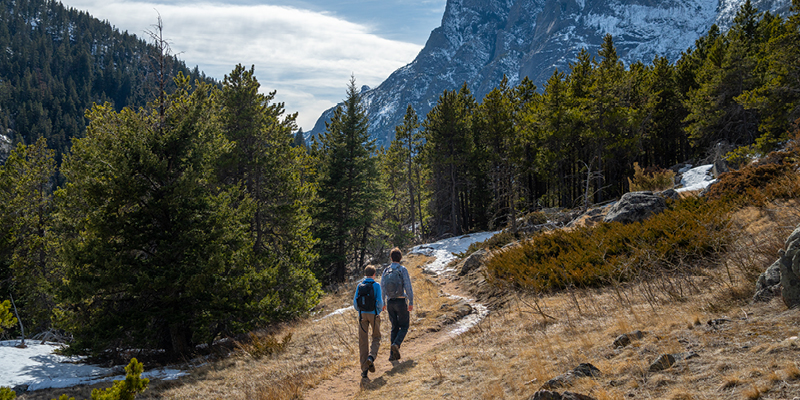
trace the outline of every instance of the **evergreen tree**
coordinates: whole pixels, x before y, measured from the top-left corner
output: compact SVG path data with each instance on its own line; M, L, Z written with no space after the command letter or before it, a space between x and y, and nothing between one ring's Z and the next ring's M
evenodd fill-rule
M423 217L421 196L422 188L421 175L419 163L419 158L423 145L423 138L419 128L420 124L416 113L413 107L409 103L402 125L396 127L395 138L391 146L402 147L402 151L398 150L402 155L406 163L406 185L408 192L408 206L410 218L412 236L416 237L418 229L422 226Z
M261 322L268 313L269 302L262 302L269 276L252 266L253 241L247 230L253 214L252 202L246 201L238 187L224 186L216 179L220 157L231 151L234 146L221 135L209 86L201 85L190 92L188 80L181 75L177 79L179 90L165 98L163 120L158 101L136 112L126 108L117 113L109 104L94 107L88 114L90 122L85 138L76 140L62 168L68 184L58 191L60 218L65 222L62 243L66 277L60 297L64 305L61 327L73 333L75 339L70 348L74 352L113 350L123 348L162 348L173 354L191 354L195 343L209 343L221 333L232 335L246 331Z
M21 312L21 318L35 331L40 331L50 326L50 315L54 306L53 295L53 285L60 280L56 270L53 237L53 212L52 187L55 175L54 152L46 147L45 138L40 138L36 143L28 146L21 144L13 151L4 165L0 165L0 255L3 287L3 297L10 293L14 296Z
M475 113L475 138L478 147L486 152L488 163L485 167L489 172L490 177L493 203L491 209L491 219L490 228L507 225L512 227L512 231L516 231L516 215L518 186L519 145L514 127L515 115L514 95L505 76L499 87L488 93Z
M306 144L303 130L300 128L295 134L293 140L293 144L292 142L293 147L301 147L305 150L307 145Z
M761 85L755 72L756 60L755 50L760 39L756 35L758 12L747 0L737 13L733 25L727 34L717 37L711 46L704 63L697 74L698 88L689 92L685 106L690 112L686 119L688 135L697 147L707 148L720 141L738 145L746 145L752 143L757 136L758 116L754 110L746 110L735 98Z
M761 116L759 128L760 136L757 143L760 151L765 152L772 150L777 143L785 139L792 124L800 119L800 49L800 0L792 0L791 12L784 24L779 17L765 16L771 20L761 24L766 31L772 33L764 45L759 58L762 64L768 64L763 74L766 78L763 85L746 92L737 100L749 109L758 111Z
M246 197L253 201L255 209L250 222L250 230L253 240L253 251L256 256L257 268L266 272L275 281L268 284L270 308L288 317L309 309L316 304L319 286L310 271L315 258L310 228L311 222L309 207L315 195L312 185L300 177L305 150L292 147L292 133L295 126L296 114L285 115L284 104L272 102L276 93L259 94L260 85L255 77L253 66L248 71L238 64L231 73L225 76L222 89L218 97L221 107L220 121L224 136L235 145L233 151L224 157L221 172L223 182L229 185L243 184Z
M364 264L370 232L374 227L374 219L380 197L378 165L374 140L369 139L368 129L369 121L359 93L355 85L355 78L351 78L343 106L337 107L331 120L326 123L326 131L321 135L313 151L319 162L319 178L318 182L319 200L316 205L314 230L319 258L316 274L323 282L344 282L350 266L359 271Z
M470 222L468 218L470 181L466 169L469 164L475 161L471 157L474 147L474 141L472 135L472 111L475 102L465 85L461 91L445 91L439 98L438 102L428 114L423 125L423 133L425 140L424 150L427 163L431 171L432 197L430 204L432 219L432 234L437 238L445 234L460 235L469 230Z

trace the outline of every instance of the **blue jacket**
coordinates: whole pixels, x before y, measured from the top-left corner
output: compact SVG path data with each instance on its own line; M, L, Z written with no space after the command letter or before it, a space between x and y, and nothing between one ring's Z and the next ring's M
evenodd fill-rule
M379 283L375 281L371 278L364 278L363 282L372 283L374 291L376 298L376 311L364 311L364 313L372 313L376 315L380 313L383 307L383 303L381 287ZM356 288L353 299L353 305L356 311L360 311L357 306L356 301L358 294L358 289Z

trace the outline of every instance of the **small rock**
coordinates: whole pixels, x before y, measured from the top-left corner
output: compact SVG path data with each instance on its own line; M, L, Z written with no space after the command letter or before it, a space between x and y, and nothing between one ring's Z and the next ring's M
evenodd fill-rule
M597 400L596 399L587 395L571 392L567 391L562 394L561 400L566 400Z
M644 334L641 330L637 330L633 332L620 335L614 340L613 345L615 347L624 347L630 344L634 340L638 340L643 338Z
M540 390L546 390L555 389L568 386L577 378L586 377L595 377L600 376L601 372L596 367L589 363L581 363L578 367L567 373L551 379L543 384Z
M600 375L600 370L596 368L596 367L589 363L582 363L571 372L578 377L596 377Z
M719 318L711 320L710 320L706 323L710 326L716 326L724 324L731 321L730 319L723 317L724 318Z
M671 354L662 354L657 360L650 365L649 370L651 372L658 372L670 368L676 361L675 357Z
M562 400L562 395L557 392L552 391L548 390L539 390L530 397L529 400Z

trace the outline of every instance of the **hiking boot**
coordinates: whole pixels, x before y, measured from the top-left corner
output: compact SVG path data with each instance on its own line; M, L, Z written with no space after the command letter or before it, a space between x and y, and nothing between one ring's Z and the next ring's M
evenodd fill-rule
M362 372L361 377L364 379L368 379L368 371L366 370Z
M392 344L390 350L390 361L399 360L401 357L399 350L399 346L395 344Z
M374 359L372 356L368 356L367 363L369 372L375 372Z

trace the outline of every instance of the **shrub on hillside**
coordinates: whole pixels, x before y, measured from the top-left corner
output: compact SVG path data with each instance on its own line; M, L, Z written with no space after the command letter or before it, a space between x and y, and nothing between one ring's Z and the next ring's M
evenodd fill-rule
M730 233L727 229L727 208L720 202L708 202L703 199L689 198L671 204L667 210L642 222L628 224L614 223L603 223L593 227L581 227L570 231L560 230L538 235L516 247L508 248L497 253L486 263L490 281L497 283L507 283L523 289L539 291L549 291L572 286L584 287L604 285L616 281L627 281L644 273L693 267L701 264L701 261L724 250L731 239Z
M285 335L280 341L275 337L271 335L263 336L251 332L249 335L250 343L239 343L238 346L245 352L255 359L259 359L265 356L269 356L278 353L283 352L291 341L292 336L291 332Z
M791 157L786 153L772 153L767 159L759 163L750 164L740 169L725 173L720 176L718 182L710 187L707 193L708 199L722 199L737 200L759 206L770 200L781 198L793 198L800 197L800 176L795 170Z
M651 191L655 192L673 188L674 182L675 172L668 169L662 169L651 167L644 169L639 166L638 163L634 162L634 177L628 179L630 191Z
M503 231L482 242L471 243L465 252L456 254L460 258L465 258L478 250L483 249L490 251L499 249L508 244L519 240L527 236L520 232L514 233L507 231Z

